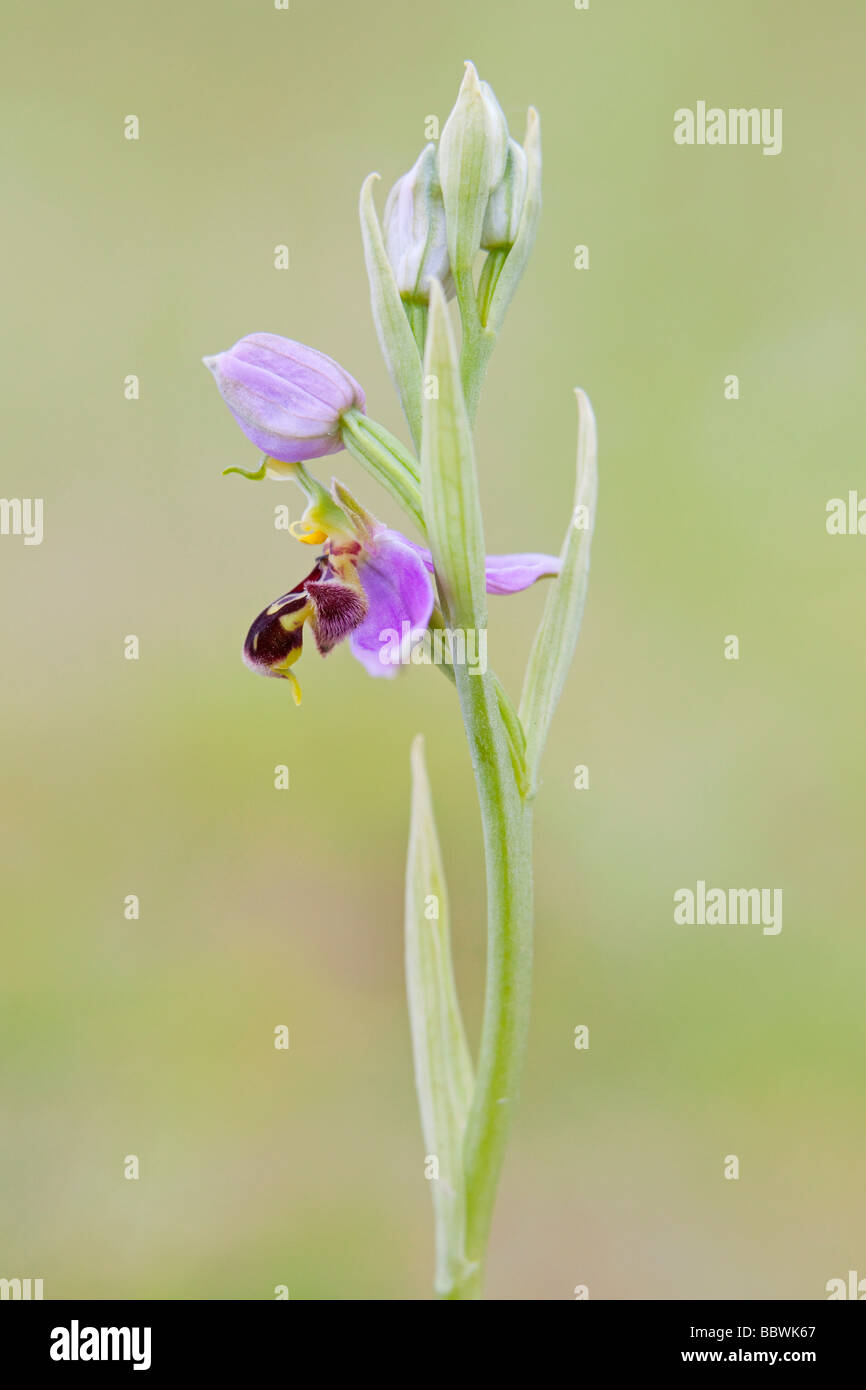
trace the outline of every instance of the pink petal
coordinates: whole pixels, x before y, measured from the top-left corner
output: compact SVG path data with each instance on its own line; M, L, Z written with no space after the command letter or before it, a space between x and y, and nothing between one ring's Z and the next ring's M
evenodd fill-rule
M404 655L427 628L433 608L433 588L418 549L397 532L385 529L379 531L364 558L359 571L361 580L369 605L367 616L351 635L350 642L353 653L372 676L392 677L397 670L402 643Z
M531 552L486 556L485 567L487 592L496 595L508 595L528 588L539 579L557 575L560 569L559 557ZM429 572L433 574L433 563L430 551L405 539L404 544L411 546Z
M487 591L492 594L505 595L521 591L529 587L541 578L557 575L561 567L558 557L537 553L517 553L497 556L486 556L485 566Z

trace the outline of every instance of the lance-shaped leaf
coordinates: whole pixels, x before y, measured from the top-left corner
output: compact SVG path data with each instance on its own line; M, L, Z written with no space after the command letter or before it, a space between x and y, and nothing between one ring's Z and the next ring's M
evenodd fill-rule
M460 1014L451 959L447 892L425 764L422 736L417 736L411 749L412 795L405 905L405 953L407 988L416 1080L426 1160L436 1159L436 1170L430 1182L434 1207L436 1235L436 1291L445 1296L464 1273L465 1204L462 1159L463 1135L473 1087L472 1067Z
M576 392L578 407L577 475L573 514L561 551L561 569L550 590L529 659L519 712L527 740L526 758L531 794L537 789L539 764L553 715L564 685L580 630L588 583L591 544L597 497L597 443L595 419L588 397L579 388Z
M360 217L366 266L370 285L372 312L382 353L398 394L416 446L420 441L422 384L420 355L385 247L382 232L373 199L372 187L380 175L373 173L363 183L360 198Z
M516 238L504 261L493 292L486 320L487 326L498 335L507 311L524 271L534 245L541 211L541 177L542 173L540 123L538 114L533 107L528 111L526 132L523 147L527 165L527 179L525 196Z
M424 514L443 611L452 625L477 630L486 627L487 617L484 540L472 437L462 388L456 348L443 292L437 281L432 281L424 372L430 387L424 396L421 460L421 489Z

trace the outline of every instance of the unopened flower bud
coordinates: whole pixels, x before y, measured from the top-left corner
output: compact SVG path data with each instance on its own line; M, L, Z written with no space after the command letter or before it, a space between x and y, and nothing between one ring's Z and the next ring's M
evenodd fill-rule
M523 148L514 139L509 139L505 170L502 180L492 191L486 210L481 239L481 247L487 250L501 249L508 250L515 242L525 198L527 183L527 158Z
M214 377L222 396L243 432L268 456L284 462L298 462L331 454L344 448L340 435L341 416L352 407L364 411L365 395L359 384L334 360L313 348L277 335L260 333L244 337L225 352L202 359Z
M431 144L426 147L410 171L397 181L390 192L385 207L383 232L386 251L401 297L425 303L429 301L429 278L436 278L447 288L451 282L444 204L438 178L435 147Z
M456 276L470 271L481 244L481 234L491 193L501 182L505 173L508 144L508 130L501 108L488 84L479 80L473 64L468 61L457 101L442 131L439 147L439 171L447 222L447 238L452 270Z

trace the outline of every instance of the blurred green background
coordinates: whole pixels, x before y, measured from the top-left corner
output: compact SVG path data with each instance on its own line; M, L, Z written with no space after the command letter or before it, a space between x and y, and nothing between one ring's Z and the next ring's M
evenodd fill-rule
M428 113L445 119L471 56L521 138L526 105L541 109L546 202L537 249L494 359L479 419L479 458L489 549L557 549L572 506L576 384L590 392L599 421L601 490L590 597L576 663L548 747L537 819L537 974L529 1064L494 1227L488 1293L497 1299L640 1298L823 1297L827 1279L866 1269L863 973L864 539L826 535L826 500L862 488L864 11L857 0L618 3L442 0L436 4L209 1L123 6L92 0L86 7L35 6L14 16L0 93L5 171L4 495L45 498L44 544L0 537L4 649L0 1276L43 1277L46 1297L256 1298L413 1299L429 1296L433 1240L403 998L401 909L411 735L425 731L453 901L456 961L471 1039L477 1038L484 958L480 833L462 730L448 683L424 667L390 683L371 681L345 650L302 658L303 707L241 666L238 648L254 614L303 575L310 556L272 525L275 502L299 503L291 486L220 477L222 467L258 464L199 360L252 331L280 332L328 351L365 384L370 413L405 435L371 324L355 206L362 177L378 168L385 190L416 158ZM673 110L697 103L784 108L784 152L674 146ZM784 929L674 927L671 895L701 877L711 885L783 887ZM491 663L517 689L543 595L493 600ZM388 521L398 515L345 454L325 462ZM274 764L289 764L291 790L273 790ZM740 636L740 662L722 659L727 633ZM572 269L575 244L590 246L590 270ZM290 246L290 271L272 268L276 243ZM275 1025L290 1027L290 1052L273 1050ZM126 374L140 375L141 400L124 400ZM573 789L575 764L590 766L590 790ZM128 893L141 896L140 921L123 919ZM122 659L128 633L140 637L141 660ZM740 376L740 400L723 399L726 374ZM128 113L142 123L137 144L122 138ZM572 1047L578 1023L590 1026L589 1052ZM729 1153L740 1156L740 1181L722 1178ZM128 1153L139 1155L141 1180L123 1179Z

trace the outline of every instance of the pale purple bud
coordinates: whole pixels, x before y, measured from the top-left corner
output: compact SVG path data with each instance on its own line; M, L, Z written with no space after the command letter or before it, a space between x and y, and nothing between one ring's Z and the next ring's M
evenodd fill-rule
M431 277L439 280L445 290L453 293L447 244L445 210L438 178L435 146L430 144L422 152L412 169L397 181L389 193L385 208L383 228L386 251L401 297L426 303L429 299L429 284Z
M283 462L300 462L334 453L343 448L340 432L340 417L352 407L365 411L365 395L359 384L334 360L315 349L274 334L261 333L244 336L227 351L202 359L216 380L219 391L245 435L266 454Z
M481 240L481 247L488 250L499 249L510 249L515 242L525 199L527 183L527 157L522 146L509 138L504 177L491 193L486 211Z

